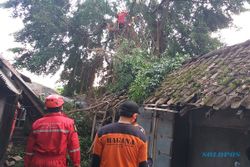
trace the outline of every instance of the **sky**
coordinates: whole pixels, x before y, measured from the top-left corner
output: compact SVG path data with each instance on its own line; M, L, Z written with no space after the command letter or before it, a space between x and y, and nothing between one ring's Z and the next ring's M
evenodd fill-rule
M246 12L245 12L238 15L234 15L233 18L233 24L235 25L229 28L223 29L218 32L217 32L215 36L220 37L220 40L228 45L231 45L243 42L250 39L250 24L249 20L250 16L250 11ZM250 9L250 5L246 5L247 8Z
M11 17L11 11L9 10L0 8L0 24L1 22L0 31L0 53L5 59L11 61L9 62L13 62L14 58L14 55L7 49L15 47L20 46L22 45L16 42L15 42L13 34L19 30L23 28L22 20L20 19L15 19ZM52 76L46 76L42 75L38 76L33 74L26 70L18 70L18 71L27 76L31 78L32 82L36 82L51 88L55 89L55 88L60 86L60 84L56 82L58 81L60 77L59 72ZM6 1L7 0L0 0L0 4Z
M0 24L1 22L0 31L0 54L6 59L12 62L13 62L14 58L14 55L7 49L19 46L21 46L21 44L15 42L14 38L13 33L23 28L23 25L21 19L15 19L11 17L11 11L9 10L0 8ZM218 32L213 34L213 36L219 37L222 42L228 45L231 45L243 42L249 39L250 39L250 22L248 21L250 17L250 10L249 12L245 12L238 15L233 16L233 22L234 26L232 27L221 30ZM21 72L19 69L19 73L20 72L27 76L31 78L32 82L36 82L51 88L55 88L61 86L56 82L59 80L60 76L60 72L59 72L52 76L35 75L31 73L26 70L22 70ZM0 0L0 4L6 1L7 0ZM246 5L246 7L250 9L250 5Z

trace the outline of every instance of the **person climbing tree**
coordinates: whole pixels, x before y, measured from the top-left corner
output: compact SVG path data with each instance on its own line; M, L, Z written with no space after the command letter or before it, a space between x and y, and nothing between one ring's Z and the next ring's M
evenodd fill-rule
M120 31L123 30L127 22L126 16L127 17L128 16L128 12L124 10L120 12L117 14L117 20L118 26Z

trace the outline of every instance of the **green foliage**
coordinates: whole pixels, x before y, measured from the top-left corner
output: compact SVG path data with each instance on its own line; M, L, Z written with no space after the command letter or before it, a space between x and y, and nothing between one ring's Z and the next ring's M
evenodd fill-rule
M91 137L92 121L93 121L89 116L88 114L80 112L79 112L68 115L73 119L74 119L77 129L79 137L80 144L81 150L81 166L84 167L89 167L90 165L90 157L88 152L91 145L91 140L90 135ZM64 106L64 110L67 115L67 112L74 109L74 104L72 103L65 103Z
M56 91L58 94L62 94L64 90L64 88L62 87L56 87Z
M88 152L90 148L92 142L90 136L91 136L92 120L89 116L83 113L76 113L70 116L75 120L75 121L77 128L80 142L81 152L81 157L82 163L81 161L81 166L85 167L89 167L90 165L90 156Z
M158 88L161 83L161 81L165 78L168 73L175 69L176 69L181 66L182 62L189 56L183 55L177 55L179 56L171 57L164 57L160 59L152 61L146 68L142 68L137 74L135 79L131 84L129 90L129 94L130 98L140 103L144 100L157 88Z
M63 106L63 110L66 112L71 110L74 109L74 104L71 102L67 102L65 101Z
M23 18L24 28L15 34L16 41L24 44L22 48L15 48L11 50L17 54L16 67L21 68L26 68L32 72L39 74L43 73L47 74L50 73L54 74L63 64L64 68L61 76L61 80L64 84L64 95L72 96L75 93L81 93L85 92L91 88L93 84L95 76L103 67L103 57L104 56L89 50L95 48L102 47L102 42L105 26L104 14L112 15L112 12L108 3L104 0L95 1L91 0L86 0L81 4L79 0L76 4L71 4L71 1L67 0L45 0L41 1L23 0L18 1L10 0L5 3L4 7L14 9L13 16Z
M211 37L210 33L226 27L230 26L232 22L232 14L237 14L245 11L244 6L244 2L249 2L249 0L228 0L220 1L222 0L204 1L200 0L194 1L160 1L150 0L149 3L144 1L128 3L130 9L133 15L140 15L146 22L148 26L146 32L152 35L151 37L147 38L148 42L156 46L156 50L163 54L167 50L169 54L174 55L177 53L190 54L191 56L204 54L221 46L221 43L216 39ZM159 45L157 42L157 35L159 38ZM145 32L142 28L139 32Z
M144 51L140 50L139 48L135 48L133 44L132 45L126 40L125 39L114 58L114 64L113 68L114 72L114 77L115 83L110 86L110 87L113 92L120 91L124 89L127 89L130 85L135 79L137 74L142 68L146 68L150 59L149 55Z
M109 86L113 92L124 90L128 90L128 92L130 99L134 100L139 103L143 102L160 84L166 75L171 71L177 68L181 65L184 60L189 57L186 55L179 54L174 57L169 56L165 55L168 53L163 53L162 58L157 58L151 55L145 50L139 49L132 45L129 45L128 41L125 40L124 42L118 50L114 64L114 70L115 82Z

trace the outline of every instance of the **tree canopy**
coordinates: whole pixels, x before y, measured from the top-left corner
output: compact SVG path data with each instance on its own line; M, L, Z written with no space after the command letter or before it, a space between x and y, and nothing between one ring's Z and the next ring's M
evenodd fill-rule
M237 14L245 10L244 3L250 0L188 0L184 1L170 0L151 0L147 1L143 0L120 0L116 1L110 0L79 0L75 2L68 0L8 0L3 7L13 9L13 17L21 17L23 20L24 28L15 34L15 39L24 45L20 48L14 48L11 50L17 54L16 65L20 68L26 68L32 72L39 74L44 74L55 73L63 65L63 71L61 75L61 80L65 86L64 93L71 96L75 93L83 93L92 90L94 81L97 76L104 76L102 82L104 85L111 84L114 88L119 86L119 80L129 81L128 86L120 86L120 88L127 88L130 83L135 81L130 91L137 89L136 84L141 84L136 77L139 70L134 70L125 71L119 69L123 63L130 60L131 55L146 55L154 59L151 64L147 63L147 67L141 69L157 69L157 62L165 62L160 59L169 60L164 63L169 64L170 58L184 57L201 55L217 48L222 45L219 40L210 36L211 33L231 25L232 18L232 14ZM118 11L125 9L129 12L128 18L128 22L130 26L126 26L124 33L109 30L108 27L115 26L114 20ZM128 42L126 54L118 51L123 49L124 40ZM160 79L169 70L162 70ZM144 56L141 65L144 65L147 60ZM126 55L130 55L126 61L122 60ZM153 70L151 77L158 73ZM143 72L140 72L140 77L144 76ZM131 74L131 78L123 78ZM128 48L133 45L132 49Z

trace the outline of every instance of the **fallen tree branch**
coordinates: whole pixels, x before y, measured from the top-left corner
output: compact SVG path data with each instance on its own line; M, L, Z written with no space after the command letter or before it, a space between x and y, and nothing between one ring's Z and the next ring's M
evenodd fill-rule
M71 114L82 111L87 111L92 110L105 104L110 102L111 101L106 101L104 102L103 102L99 104L92 106L88 108L82 109L70 110L72 111L67 112L67 114Z
M91 49L89 48L85 50L89 51L93 51L99 53L97 52L102 52L111 54L112 56L113 53L109 51L105 50L102 48L95 48Z

